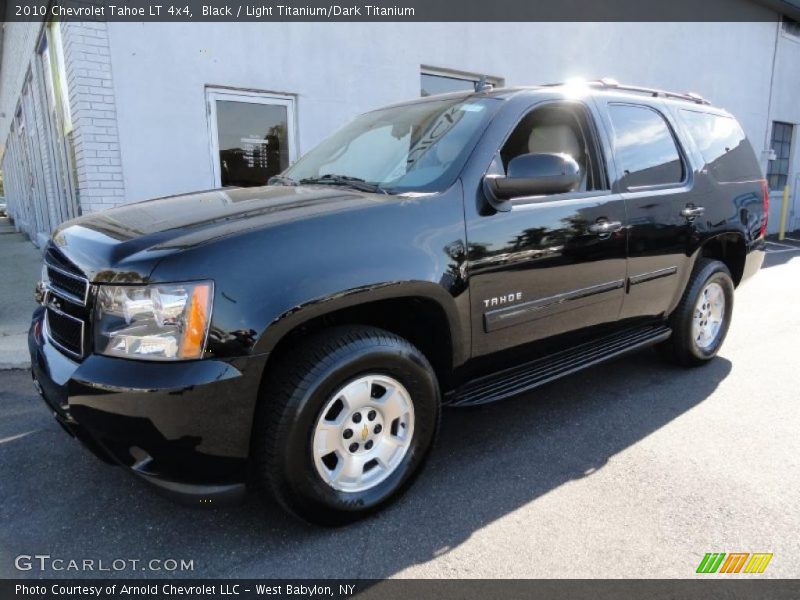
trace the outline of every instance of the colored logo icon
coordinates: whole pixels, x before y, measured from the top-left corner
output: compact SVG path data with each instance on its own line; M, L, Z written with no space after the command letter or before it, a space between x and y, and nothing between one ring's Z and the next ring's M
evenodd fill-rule
M773 557L773 553L706 553L696 570L697 573L709 574L714 573L736 574L740 573L753 574L759 574L764 572L767 566Z

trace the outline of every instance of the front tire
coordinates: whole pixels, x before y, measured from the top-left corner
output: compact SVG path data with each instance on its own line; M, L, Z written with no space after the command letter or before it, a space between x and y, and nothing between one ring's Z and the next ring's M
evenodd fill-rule
M438 429L440 414L440 394L435 374L425 356L406 340L383 330L361 326L333 328L313 335L285 354L268 374L255 419L253 453L257 477L285 509L306 520L325 525L340 525L362 518L398 497L417 475L429 452Z
M690 367L706 364L716 356L723 343L729 329L734 299L734 285L728 268L721 261L699 258L680 303L670 317L669 321L673 331L671 337L659 347L662 356L674 363Z

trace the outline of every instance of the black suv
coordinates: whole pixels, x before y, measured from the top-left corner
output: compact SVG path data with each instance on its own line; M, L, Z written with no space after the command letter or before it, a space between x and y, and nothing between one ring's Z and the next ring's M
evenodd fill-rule
M717 354L729 327L735 288L762 266L768 195L754 152L734 117L696 97L605 82L493 90L429 97L366 113L335 133L265 187L215 190L136 203L67 222L52 235L29 339L34 382L62 426L108 462L121 464L177 497L199 505L234 499L250 484L262 485L291 512L318 523L343 523L365 515L398 495L420 470L436 436L442 406L473 406L525 393L549 381L632 350L655 344L664 356L685 366L703 365Z

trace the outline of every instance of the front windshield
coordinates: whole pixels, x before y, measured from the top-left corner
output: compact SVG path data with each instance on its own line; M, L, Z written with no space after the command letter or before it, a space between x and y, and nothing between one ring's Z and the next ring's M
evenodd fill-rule
M424 191L441 191L451 185L500 101L490 98L441 99L377 110L360 116L317 146L276 179L276 183L291 183L362 182L387 192Z

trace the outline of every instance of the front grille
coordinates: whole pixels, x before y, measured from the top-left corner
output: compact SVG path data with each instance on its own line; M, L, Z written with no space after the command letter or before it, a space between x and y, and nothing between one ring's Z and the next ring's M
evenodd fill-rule
M49 265L47 269L50 286L57 290L66 293L85 305L86 294L88 287L88 282L73 276L65 274Z
M52 341L61 349L76 357L82 358L84 354L85 330L85 323L80 319L59 311L53 307L48 305L46 313L47 321L47 331Z
M73 358L81 359L85 356L89 341L90 306L88 306L90 283L80 270L57 248L50 246L45 255L45 262L49 279L45 298L47 333L54 345Z
M54 291L79 304L85 305L88 298L89 282L77 268L59 251L51 246L49 247L45 256L45 262L47 269L49 285Z

